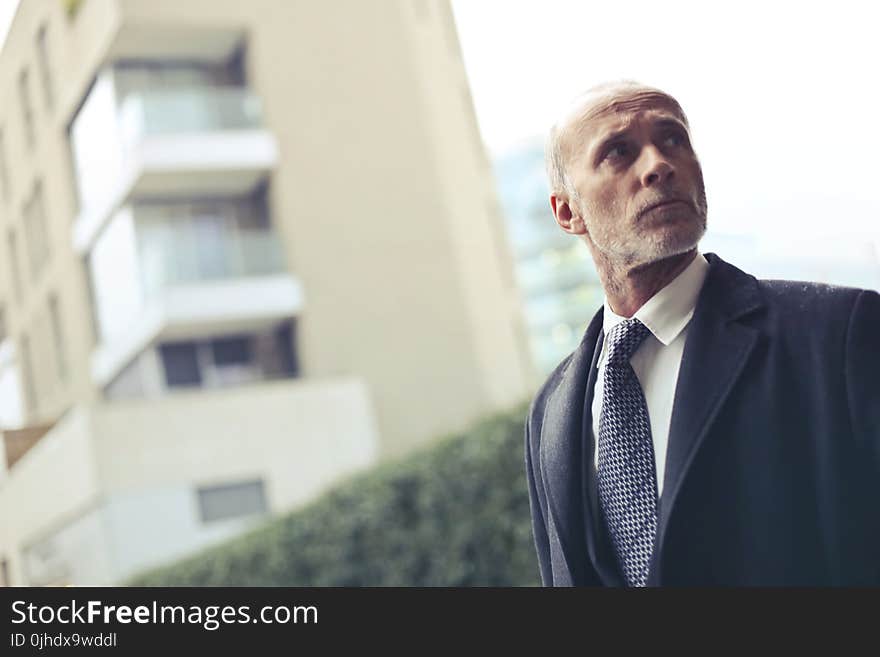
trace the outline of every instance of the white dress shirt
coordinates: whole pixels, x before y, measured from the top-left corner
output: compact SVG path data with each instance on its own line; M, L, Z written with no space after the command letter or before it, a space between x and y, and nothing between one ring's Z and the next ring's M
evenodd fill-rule
M634 315L649 329L650 333L631 357L630 362L642 387L648 408L657 472L658 497L662 491L669 431L677 381L689 323L709 267L703 254L697 253L687 268L646 302ZM598 468L598 442L600 413L602 408L606 347L604 340L597 364L598 370L592 405L594 444L594 466ZM606 297L604 305L603 331L606 337L614 326L627 318L616 315L610 308Z

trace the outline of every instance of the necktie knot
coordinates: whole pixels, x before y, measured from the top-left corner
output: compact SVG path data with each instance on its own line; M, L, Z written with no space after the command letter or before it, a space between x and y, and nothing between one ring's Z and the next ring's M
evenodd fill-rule
M637 318L630 318L619 323L611 329L608 338L608 364L618 365L628 361L651 331Z

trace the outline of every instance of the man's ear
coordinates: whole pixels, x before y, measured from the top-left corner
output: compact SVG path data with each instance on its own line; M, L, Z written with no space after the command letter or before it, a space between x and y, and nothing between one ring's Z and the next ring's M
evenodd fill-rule
M564 232L574 235L582 235L587 232L584 219L572 205L567 196L552 193L550 197L550 204L557 223Z

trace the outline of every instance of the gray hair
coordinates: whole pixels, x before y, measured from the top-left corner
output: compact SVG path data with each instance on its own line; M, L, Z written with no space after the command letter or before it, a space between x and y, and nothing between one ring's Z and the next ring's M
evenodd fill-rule
M562 152L562 129L558 120L551 128L545 146L545 165L551 193L565 192L571 195L574 191L569 181L565 168L565 158Z
M545 164L551 193L563 192L573 199L577 199L577 193L572 185L566 171L568 155L565 145L572 114L578 112L582 117L588 115L585 110L596 104L600 99L612 105L623 96L639 92L646 92L658 94L668 98L677 110L687 127L687 119L678 102L669 94L659 89L645 85L633 80L617 80L596 85L575 97L566 113L557 120L550 129L545 146Z

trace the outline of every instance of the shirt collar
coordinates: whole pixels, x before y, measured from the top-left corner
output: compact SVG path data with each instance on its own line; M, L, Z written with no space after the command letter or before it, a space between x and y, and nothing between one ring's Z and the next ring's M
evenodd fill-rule
M693 314L699 294L706 277L709 267L708 262L702 254L698 252L689 265L675 278L653 296L637 310L634 316L640 320L664 346L671 343L687 325ZM606 296L604 304L603 321L603 334L607 336L612 328L626 319L616 314L611 310ZM604 359L605 345L603 344L600 362Z

